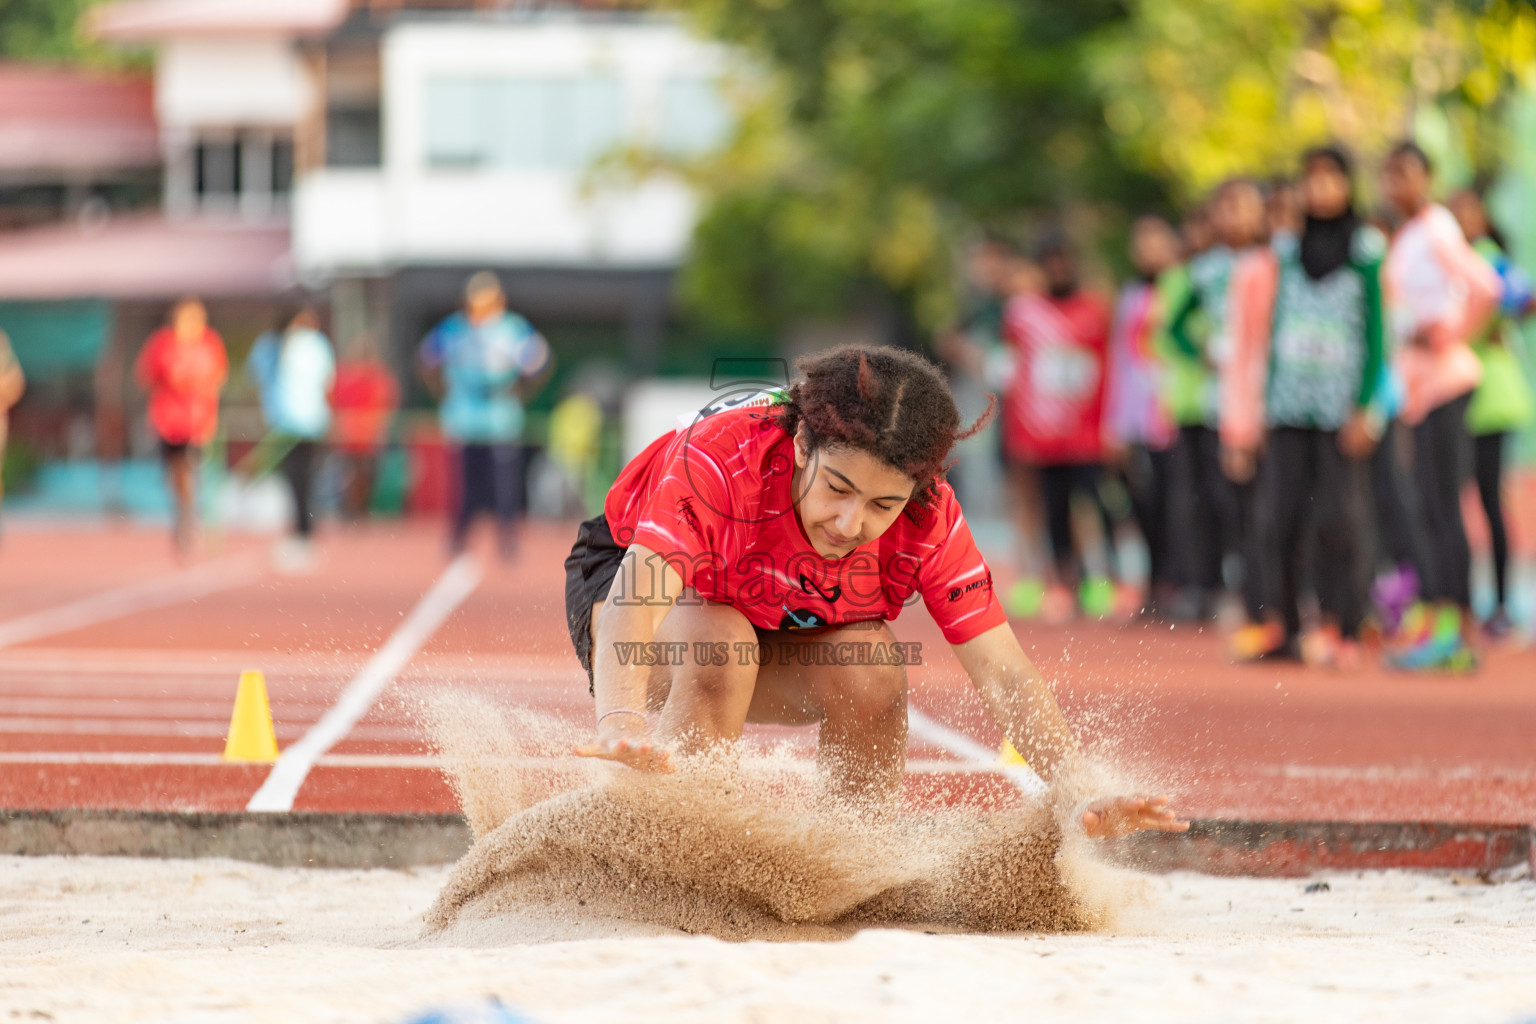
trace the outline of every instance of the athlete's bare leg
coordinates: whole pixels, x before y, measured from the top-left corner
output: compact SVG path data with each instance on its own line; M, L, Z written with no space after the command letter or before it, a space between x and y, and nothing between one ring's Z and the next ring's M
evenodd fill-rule
M741 739L744 722L795 725L819 723L818 788L823 797L880 804L895 800L904 773L907 738L907 679L903 665L874 663L874 658L854 658L867 663L832 665L816 655L844 643L869 646L852 648L861 654L879 647L888 654L895 639L886 622L861 623L814 634L756 630L741 612L725 604L679 604L669 611L656 632L656 642L685 644L682 664L659 666L652 673L648 700L663 711L657 739L682 753L694 753ZM725 644L725 665L699 658L695 643ZM762 654L760 666L750 652Z

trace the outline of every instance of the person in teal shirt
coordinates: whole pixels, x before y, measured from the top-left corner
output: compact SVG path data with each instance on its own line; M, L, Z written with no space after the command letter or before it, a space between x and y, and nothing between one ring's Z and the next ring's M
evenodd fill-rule
M1507 256L1491 223L1482 198L1473 190L1464 190L1451 197L1447 204L1474 249L1499 272L1503 292L1498 313L1472 347L1483 365L1483 376L1467 410L1467 426L1474 439L1474 472L1483 509L1488 520L1497 602L1483 629L1493 638L1503 637L1513 629L1506 608L1509 553L1507 528L1501 495L1504 460L1508 436L1536 422L1536 403L1517 348L1522 340L1517 320L1528 315L1536 303L1529 278Z
M524 404L548 378L553 362L549 345L527 319L507 309L505 294L496 275L484 270L472 276L466 284L464 309L445 318L424 338L418 357L427 385L440 395L439 417L443 433L457 454L458 492L451 530L452 551L463 551L476 512L493 510L499 522L502 557L510 557L515 549L515 531L522 504Z

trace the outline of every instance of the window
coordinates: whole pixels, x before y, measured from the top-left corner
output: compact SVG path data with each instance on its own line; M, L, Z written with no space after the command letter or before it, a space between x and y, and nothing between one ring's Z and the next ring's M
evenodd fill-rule
M660 128L656 144L664 152L681 156L690 156L709 152L724 143L732 126L732 119L716 81L703 78L673 78L662 85Z
M195 141L190 150L191 205L208 209L228 210L237 208L248 214L264 216L292 192L294 177L294 143L290 134L262 128L212 130ZM177 198L184 197L187 179L179 179Z
M270 185L273 196L286 195L292 191L294 156L292 140L287 138L273 139L270 145Z
M426 85L425 124L426 157L429 167L579 170L616 145L624 135L623 88L616 78L499 78L432 79Z
M376 104L353 106L333 106L328 109L326 117L326 164L332 167L379 167L381 159L380 107Z
M241 146L237 138L226 141L203 140L196 143L194 155L195 193L201 199L222 197L232 199L239 194L241 186Z

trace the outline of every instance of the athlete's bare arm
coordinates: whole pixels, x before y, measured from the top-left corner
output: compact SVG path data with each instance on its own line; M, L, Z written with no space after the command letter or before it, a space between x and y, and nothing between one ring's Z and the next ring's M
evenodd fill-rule
M1008 624L1001 624L971 640L953 647L957 656L1002 732L1036 771L1048 782L1080 753L1080 746L1046 683L1025 654ZM1083 812L1082 823L1089 836L1117 835L1140 830L1185 831L1189 823L1178 820L1167 807L1167 797L1118 797L1094 803Z
M645 717L629 712L646 711L651 669L634 657L625 665L618 655L616 645L628 642L648 643L654 640L658 626L682 591L681 577L669 563L660 572L652 573L651 550L640 544L628 548L607 599L594 614L592 664L598 723L596 741L576 749L579 755L617 761L639 770L671 771L668 752L650 740Z

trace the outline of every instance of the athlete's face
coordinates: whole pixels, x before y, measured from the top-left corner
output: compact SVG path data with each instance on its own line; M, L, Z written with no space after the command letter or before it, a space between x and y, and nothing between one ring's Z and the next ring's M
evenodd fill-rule
M911 497L917 481L865 452L840 446L808 448L803 431L795 435L796 471L795 487L801 523L816 552L824 557L839 558L882 535L895 521Z

